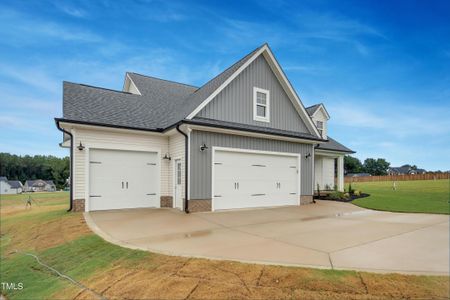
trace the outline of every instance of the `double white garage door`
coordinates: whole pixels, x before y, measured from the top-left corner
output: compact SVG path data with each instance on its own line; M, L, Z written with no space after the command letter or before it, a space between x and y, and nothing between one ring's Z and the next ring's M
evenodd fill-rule
M91 149L89 157L89 210L101 210L131 208L152 207L160 207L160 202L159 190L160 188L160 177L158 157L157 152L120 151L110 150Z
M240 152L219 150L215 150L214 154L213 169L213 210L224 209L292 205L299 205L299 173L299 156L295 155L282 154L274 153L268 154L249 152Z

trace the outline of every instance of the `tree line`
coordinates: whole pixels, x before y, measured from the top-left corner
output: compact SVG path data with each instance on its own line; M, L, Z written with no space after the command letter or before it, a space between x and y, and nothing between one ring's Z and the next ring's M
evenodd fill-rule
M344 167L345 173L368 173L373 176L377 176L388 175L387 171L390 165L385 159L381 158L376 159L370 158L365 159L363 163L357 158L347 155L344 158Z
M70 175L70 157L59 158L54 156L37 155L33 156L28 155L20 156L7 153L0 153L0 176L4 176L8 178L8 180L18 180L23 183L27 180L43 179L44 180L53 180L53 181L58 189L62 189Z

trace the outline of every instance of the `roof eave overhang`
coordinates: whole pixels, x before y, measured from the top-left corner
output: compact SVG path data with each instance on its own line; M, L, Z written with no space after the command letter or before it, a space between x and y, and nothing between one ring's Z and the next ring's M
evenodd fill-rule
M353 154L357 152L351 150L349 151L344 151L332 149L325 149L315 148L315 152L317 153L334 154Z
M86 126L92 126L112 129L141 131L143 132L158 133L162 134L166 131L165 130L164 128L159 128L151 129L135 127L118 125L108 124L95 122L91 122L78 120L74 120L62 118L55 118L55 122L56 122L62 125L65 124L71 125Z
M314 138L302 137L297 136L286 133L287 134L279 133L272 133L264 131L265 130L247 129L239 128L231 126L216 124L203 124L190 120L184 120L180 122L186 124L193 129L207 130L212 131L211 129L222 130L226 133L242 135L258 137L265 138L287 140L296 142L300 142L312 144L316 144L328 142L328 140Z

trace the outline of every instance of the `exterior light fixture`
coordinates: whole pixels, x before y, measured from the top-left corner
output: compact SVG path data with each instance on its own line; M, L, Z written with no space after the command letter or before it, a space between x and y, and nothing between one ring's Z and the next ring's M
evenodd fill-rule
M305 155L305 159L309 159L307 158L311 157L311 153L309 153Z
M163 158L163 159L168 160L169 160L170 162L171 158L170 156L167 152L164 157Z
M85 149L85 147L81 142L80 140L80 143L77 147L78 150L81 151Z
M200 151L204 151L208 149L208 147L204 142L204 144L200 146Z

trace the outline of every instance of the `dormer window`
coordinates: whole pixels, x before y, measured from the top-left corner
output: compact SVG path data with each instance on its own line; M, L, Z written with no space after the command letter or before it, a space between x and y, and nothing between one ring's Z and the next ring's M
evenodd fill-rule
M260 88L254 87L253 90L253 106L254 104L253 110L254 120L257 121L269 122L270 120L270 94L269 90L265 90Z
M316 126L321 136L323 137L323 129L324 129L323 125L324 125L322 121L316 121Z

